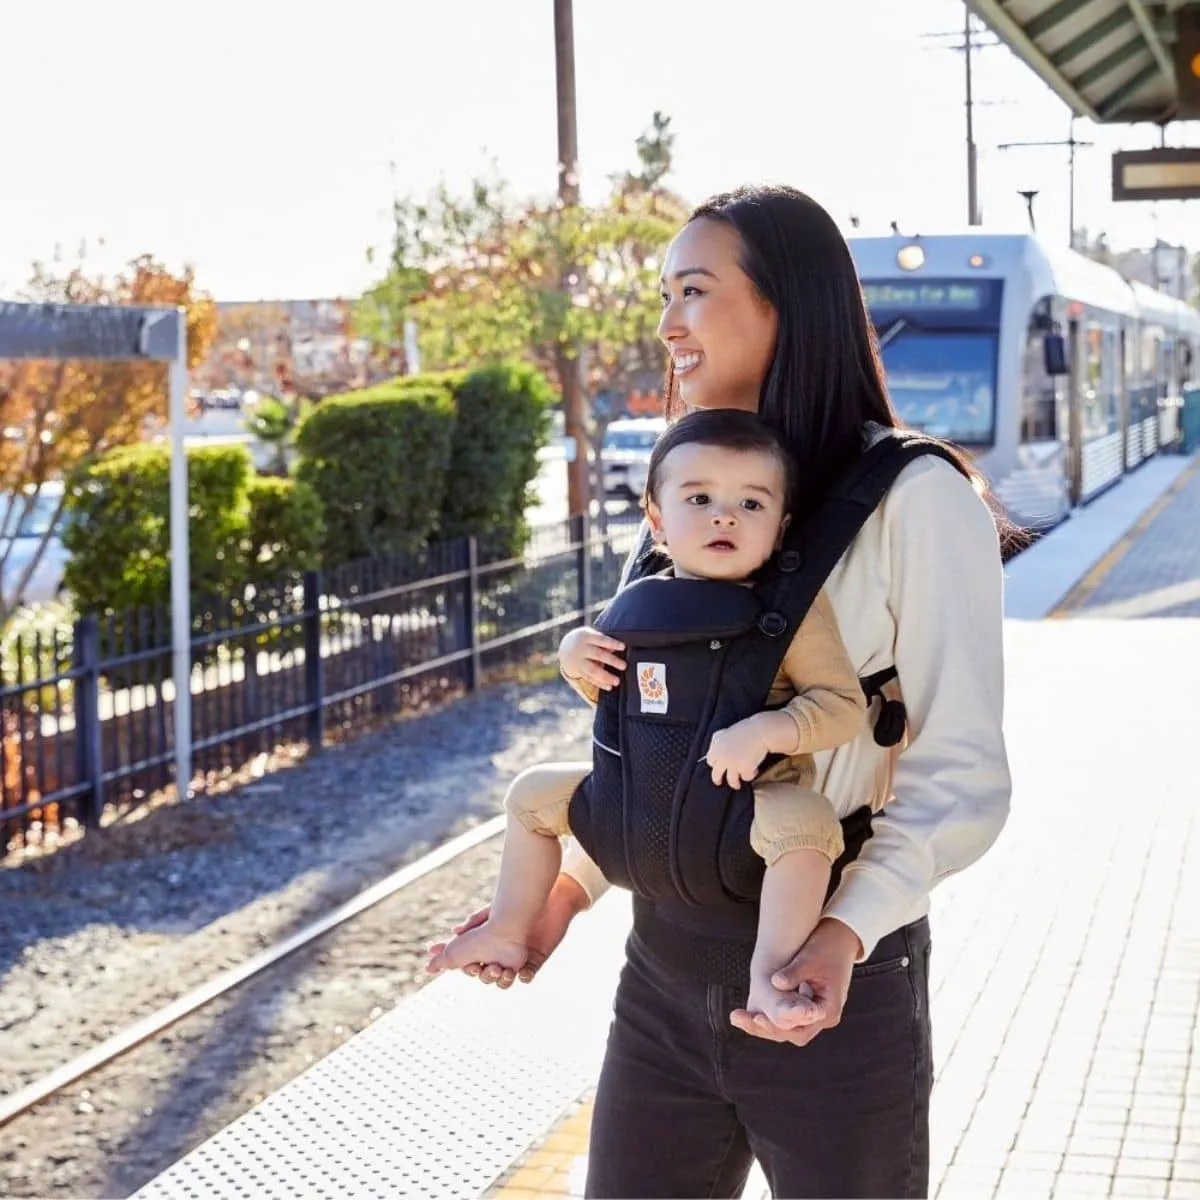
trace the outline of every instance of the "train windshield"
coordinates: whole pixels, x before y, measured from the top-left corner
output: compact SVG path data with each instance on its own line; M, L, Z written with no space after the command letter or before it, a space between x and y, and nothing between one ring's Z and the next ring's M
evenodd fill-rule
M901 320L894 327L882 326L879 331L889 390L901 420L905 425L965 446L990 445L994 440L997 334L991 331L965 332L935 331L909 326Z

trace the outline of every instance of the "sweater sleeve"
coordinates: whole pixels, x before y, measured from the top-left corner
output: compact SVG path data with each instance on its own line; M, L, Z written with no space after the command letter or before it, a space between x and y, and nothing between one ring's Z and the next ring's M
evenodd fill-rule
M1008 817L1011 783L1003 733L1002 568L994 522L985 504L953 466L936 460L921 460L902 474L885 504L881 565L889 574L888 603L896 628L894 654L908 719L908 744L896 763L893 798L874 819L873 832L856 861L849 865L824 912L855 930L868 956L880 938L901 925L939 881L971 865L993 845Z
M784 658L783 669L796 694L783 708L793 720L797 728L797 742L789 754L796 755L828 749L853 740L863 730L866 707L864 693L839 631L833 609L827 596L821 591L801 624Z

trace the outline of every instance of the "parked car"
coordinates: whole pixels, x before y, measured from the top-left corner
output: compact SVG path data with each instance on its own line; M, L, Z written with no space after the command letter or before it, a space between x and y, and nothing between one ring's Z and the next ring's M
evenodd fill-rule
M4 560L0 585L6 605L12 602L15 590L30 560L37 551L61 502L64 484L60 481L47 481L41 485L32 507L21 522L13 536L0 538L0 555ZM47 603L56 599L61 589L63 573L68 556L61 539L61 518L60 525L50 537L40 561L22 592L23 603ZM0 496L0 518L7 512L12 493ZM23 505L25 501L19 497L15 503Z
M601 449L603 477L606 496L636 500L641 498L645 489L650 453L658 437L667 426L664 418L632 418L614 421L608 427Z

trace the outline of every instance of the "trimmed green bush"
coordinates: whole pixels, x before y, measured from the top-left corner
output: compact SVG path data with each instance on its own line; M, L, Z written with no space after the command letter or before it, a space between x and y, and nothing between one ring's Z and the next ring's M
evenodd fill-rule
M444 538L486 535L494 546L518 553L527 534L524 513L531 500L530 485L538 473L538 450L546 443L555 394L547 378L528 364L507 362L474 370L453 381L457 415L450 465L450 482L441 505L438 534Z
M302 455L296 477L311 486L320 500L325 516L324 561L329 566L360 558L390 556L421 547L436 528L446 484L455 420L454 400L448 388L434 381L419 385L409 381L402 384L395 382L325 400L301 424L297 441Z
M325 529L321 501L313 489L303 481L268 477L253 477L249 482L247 524L244 551L245 572L249 581L290 579L320 565Z
M102 613L170 601L169 449L158 446L143 445L115 450L76 477L69 491L63 541L70 554L63 579L80 613ZM242 545L246 530L245 496L252 465L243 446L219 446L191 451L188 455L189 552L193 603L241 592L243 569Z

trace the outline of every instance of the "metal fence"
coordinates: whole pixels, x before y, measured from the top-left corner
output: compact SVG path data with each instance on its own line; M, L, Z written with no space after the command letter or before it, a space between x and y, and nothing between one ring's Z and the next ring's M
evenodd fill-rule
M637 515L611 517L604 537L584 517L534 530L519 556L481 537L441 543L402 557L357 562L205 605L194 614L191 675L193 760L201 788L282 743L320 744L470 690L552 654L563 631L597 610L615 589L622 563L636 539ZM85 616L68 628L19 636L9 644L0 676L0 854L74 822L95 828L106 808L125 809L170 782L174 755L169 611L159 608L103 617Z

